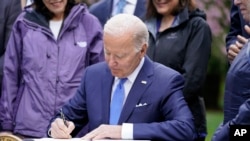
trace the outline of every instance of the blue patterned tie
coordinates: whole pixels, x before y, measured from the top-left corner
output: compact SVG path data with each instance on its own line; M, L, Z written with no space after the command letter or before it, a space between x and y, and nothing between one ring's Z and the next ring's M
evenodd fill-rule
M123 13L123 10L126 4L126 0L119 0L117 6L117 7L116 11L117 9L116 14Z
M110 107L110 119L109 123L112 125L116 125L117 124L122 110L124 98L125 96L125 92L123 84L124 84L127 79L128 78L124 78L120 79L120 80L118 85L117 85L113 94L113 96Z

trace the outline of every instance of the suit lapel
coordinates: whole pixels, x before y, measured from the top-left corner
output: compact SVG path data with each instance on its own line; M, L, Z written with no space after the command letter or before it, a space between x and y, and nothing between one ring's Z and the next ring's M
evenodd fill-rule
M152 62L146 57L145 56L145 61L143 66L138 75L129 93L125 103L123 107L122 113L121 113L119 121L119 124L123 124L122 123L127 121L131 115L135 107L138 103L146 90L150 85L152 83L152 79L150 79L150 75L154 74L153 73L152 69L153 67Z
M106 72L104 78L102 81L103 90L102 95L102 109L103 121L102 123L108 124L109 122L110 103L111 95L112 86L114 79L114 78L111 73L109 69L107 67Z
M106 5L106 9L103 10L103 14L105 14L104 18L105 16L107 21L110 17L111 17L113 8L113 0L108 0Z
M103 0L102 3L100 3L101 6L100 7L101 11L98 12L99 17L102 24L105 24L107 20L111 17L113 5L113 0Z

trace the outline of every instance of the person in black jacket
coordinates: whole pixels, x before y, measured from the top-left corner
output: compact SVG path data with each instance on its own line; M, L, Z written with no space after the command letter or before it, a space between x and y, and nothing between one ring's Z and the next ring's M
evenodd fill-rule
M176 70L182 74L185 79L185 83L183 91L186 100L194 116L195 120L195 124L197 131L197 140L202 140L204 141L207 134L206 127L206 122L205 107L203 97L201 92L203 84L205 80L207 68L211 50L211 44L212 40L210 28L206 21L206 17L205 13L196 8L194 0L173 0L169 1L165 0L160 1L156 0L149 0L147 7L146 18L146 22L150 35L149 43L149 47L147 53L150 58L154 61L161 63L166 66L170 67Z

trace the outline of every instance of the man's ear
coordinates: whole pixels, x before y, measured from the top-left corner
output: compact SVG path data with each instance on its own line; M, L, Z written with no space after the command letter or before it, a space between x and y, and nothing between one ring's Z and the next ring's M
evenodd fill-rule
M144 44L142 47L141 51L140 52L143 57L145 54L146 54L148 46L146 45L148 44Z

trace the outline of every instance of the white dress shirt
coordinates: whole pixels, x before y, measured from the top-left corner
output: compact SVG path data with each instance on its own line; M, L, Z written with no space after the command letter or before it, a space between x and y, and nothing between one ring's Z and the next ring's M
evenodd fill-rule
M143 65L145 60L145 58L143 57L140 62L136 69L127 77L127 81L124 83L125 97L123 103L124 104L130 91L131 87L132 87L134 82L137 77L137 76ZM129 123L123 123L122 128L122 139L133 139L133 124ZM111 100L115 89L119 82L119 78L115 77L115 78L112 88L112 93Z
M133 15L134 14L137 2L137 0L126 0L126 4L123 10L123 13L129 14ZM113 17L116 13L117 9L117 5L119 1L120 0L113 0L112 15Z
M26 6L32 4L33 2L33 0L26 0Z

